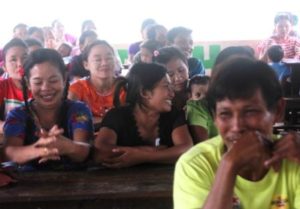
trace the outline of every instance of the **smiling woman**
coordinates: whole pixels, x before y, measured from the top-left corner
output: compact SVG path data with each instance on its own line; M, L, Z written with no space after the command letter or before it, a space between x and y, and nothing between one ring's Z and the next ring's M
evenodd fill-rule
M298 6L297 1L291 0L281 1L278 4L271 0L262 1L256 0L249 1L229 0L225 1L219 0L202 1L188 0L183 1L179 0L168 1L152 0L150 5L147 1L143 1L148 5L137 10L135 6L136 0L128 0L124 1L114 0L97 2L93 0L87 0L83 1L77 0L72 2L72 6L69 1L53 0L45 4L38 4L36 0L28 0L26 1L14 0L2 2L3 11L0 15L0 23L3 29L0 38L2 45L11 37L13 26L18 23L23 22L30 26L49 26L54 19L61 19L69 33L79 36L81 29L81 24L85 19L93 19L99 32L99 37L115 44L127 44L140 39L140 35L139 30L141 22L145 19L150 17L155 19L159 23L169 28L181 25L193 29L194 41L207 40L253 40L262 39L268 36L272 30L272 20L277 12L282 11L294 11ZM8 14L4 11L14 11L14 14ZM66 13L70 9L71 7L71 12Z
M127 167L143 163L174 163L180 155L192 146L192 141L187 128L185 117L183 111L179 111L173 108L172 101L174 93L169 76L167 75L167 71L163 66L156 64L152 64L140 63L133 66L128 74L127 78L119 78L116 89L115 98L116 100L121 89L128 85L126 99L127 105L119 107L117 99L115 108L110 110L104 118L97 136L95 140L95 148L96 146L95 161L109 167L114 168Z
M90 111L83 103L66 100L66 93L68 89L68 81L66 78L65 66L61 57L55 50L47 49L39 49L31 53L24 65L25 73L23 80L23 92L25 105L11 111L7 117L4 126L4 135L6 140L5 151L8 159L20 165L18 168L23 170L48 169L65 169L76 168L88 157L89 151L89 139L91 139L93 132L92 120ZM33 99L28 101L27 98L27 87L31 90Z

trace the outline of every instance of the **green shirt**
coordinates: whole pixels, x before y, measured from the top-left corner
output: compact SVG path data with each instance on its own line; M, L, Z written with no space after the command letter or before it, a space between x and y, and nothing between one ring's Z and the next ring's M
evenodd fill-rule
M198 209L202 208L213 184L216 172L221 159L224 148L223 142L220 136L218 136L196 145L187 152L181 156L176 165L174 181L174 188L173 192L174 204L174 209ZM236 209L240 208L247 209L300 209L300 165L289 161L284 160L281 165L281 169L279 172L275 172L271 168L262 180L254 182L247 180L239 176L237 176L234 189L233 208Z
M218 131L214 123L214 120L212 115L208 108L207 102L204 98L204 100L200 100L196 101L190 100L188 101L186 106L187 120L189 125L200 126L207 130L208 134L208 138L211 138L217 135L218 135Z

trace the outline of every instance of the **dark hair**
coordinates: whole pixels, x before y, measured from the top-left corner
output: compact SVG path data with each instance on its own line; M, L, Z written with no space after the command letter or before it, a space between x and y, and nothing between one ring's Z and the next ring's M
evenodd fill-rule
M121 77L117 78L115 91L114 98L114 104L117 108L120 104L119 97L121 89L125 89L127 93L126 96L126 104L133 106L137 104L143 105L143 100L141 96L141 92L145 90L149 90L150 91L154 89L158 82L162 80L162 78L166 75L167 71L163 66L158 64L152 63L138 63L133 65L126 77L127 78Z
M194 75L188 82L188 86L187 91L190 92L191 92L191 89L192 85L208 85L210 80L210 77L208 76L198 75Z
M141 32L142 31L148 26L154 24L156 24L156 21L154 19L150 18L146 19L142 22L141 28Z
M169 30L167 34L167 39L170 44L174 43L175 38L180 35L191 35L192 31L192 30L181 26L179 27L175 27Z
M155 24L151 24L153 25L149 25L147 29L147 38L150 40L156 40L157 31L160 29L164 29L167 30L163 25Z
M24 41L28 47L37 46L41 47L42 49L43 46L41 42L36 39L32 38L27 38L29 39L25 39Z
M28 35L31 35L36 32L39 32L43 33L43 30L41 28L34 26L33 26L29 28L28 31Z
M280 84L275 73L269 65L261 61L258 61L243 57L236 57L231 59L230 59L218 66L217 72L212 78L209 87L207 95L209 106L215 110L216 106L216 102L221 101L227 98L231 100L240 99L246 99L250 97L254 94L256 90L260 90L262 94L263 98L266 103L268 109L271 110L274 108L278 101L282 96L282 89Z
M63 43L59 46L58 50L59 49L62 47L66 47L68 50L68 55L69 57L72 51L72 46L67 42Z
M86 20L82 22L81 28L81 32L83 33L86 26L90 24L91 24L95 25L93 21L89 19L90 20Z
M17 29L22 28L26 28L26 30L28 26L27 25L23 23L21 23L17 24L13 29L13 32L16 32Z
M233 56L240 56L247 57L253 59L255 59L255 53L253 49L251 47L247 46L230 46L225 48L217 55L214 65L215 66L216 66L223 62L229 58L230 58Z
M157 63L164 64L164 65L171 61L173 59L180 59L188 66L187 58L186 57L179 48L172 46L168 46L170 47L164 47L158 50L158 54L155 59Z
M97 33L91 30L86 30L88 31L84 31L81 35L79 39L79 44L82 45L84 44L85 40L89 37L93 37L97 38Z
M66 117L66 111L67 113L66 107L67 109L66 104L67 96L68 92L69 82L67 78L66 68L64 64L63 60L60 54L55 50L42 48L43 49L38 49L32 52L29 56L25 62L24 67L24 76L22 79L22 84L23 94L25 105L26 110L29 114L33 122L34 117L28 102L28 97L27 93L28 89L26 82L26 80L29 80L30 74L31 69L37 64L42 64L40 63L48 62L57 67L62 76L66 83L65 89L64 90L63 103L59 115L62 116L58 122L58 126L63 127L67 124L65 123Z
M28 48L25 42L21 39L17 38L14 38L11 40L4 46L3 50L2 54L3 52L3 58L5 62L6 60L6 55L9 49L15 47L22 47L26 49L28 49Z
M274 19L274 23L275 25L281 21L284 20L290 21L289 22L294 25L294 22L296 19L293 20L292 18L295 18L295 15L294 17L290 17L292 16L288 13L280 13L276 15Z
M52 21L51 25L52 29L55 25L55 24L59 24L63 25L59 19L56 19Z
M106 46L111 49L111 50L114 56L115 54L114 55L114 50L113 48L107 41L103 40L97 40L93 42L86 47L83 52L82 55L84 61L87 61L89 55L91 51L94 47L98 45L102 45Z
M148 40L146 41L142 43L141 42L140 48L143 48L148 49L152 54L155 50L159 50L162 47L160 42L153 40Z
M284 56L284 52L281 46L279 45L272 45L274 46L270 46L267 51L268 56L271 61L276 63L281 61Z

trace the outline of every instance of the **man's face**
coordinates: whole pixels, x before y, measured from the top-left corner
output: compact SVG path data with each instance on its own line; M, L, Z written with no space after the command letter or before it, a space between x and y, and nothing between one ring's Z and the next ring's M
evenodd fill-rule
M263 98L261 91L257 90L252 97L244 99L229 100L227 98L221 101L217 101L216 105L215 122L220 134L221 135L226 146L229 150L231 147L233 142L241 138L243 134L249 131L257 131L262 134L266 136L271 137L273 128L273 124L278 120L280 116L279 111L275 110L268 110L266 103Z
M187 58L190 58L192 55L193 45L193 41L191 35L181 34L177 36L174 40L174 45L181 49L184 54Z

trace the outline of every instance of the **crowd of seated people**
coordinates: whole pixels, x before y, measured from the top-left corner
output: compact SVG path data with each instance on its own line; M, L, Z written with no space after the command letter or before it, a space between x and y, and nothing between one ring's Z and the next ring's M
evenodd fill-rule
M174 194L175 208L223 208L235 206L231 199L237 198L242 206L246 207L247 188L255 188L258 181L275 177L277 173L284 176L276 180L280 183L288 176L295 177L300 167L300 137L295 133L289 133L285 136L272 136L272 125L281 120L285 105L281 95L282 87L280 81L286 81L290 75L289 69L277 69L278 66L285 67L281 58L299 58L298 39L291 31L292 22L288 14L280 14L275 19L275 30L271 38L259 44L257 57L254 49L248 46L228 46L217 55L210 77L206 75L205 68L201 60L192 57L193 43L192 30L181 26L168 29L151 19L145 20L142 25L143 40L132 44L129 48L130 66L126 77L120 76L120 63L117 52L111 44L98 38L95 23L90 19L83 23L78 45L76 38L66 33L63 24L56 19L50 27L41 28L18 24L13 31L13 38L2 49L3 62L2 66L3 72L0 82L0 145L0 161L12 161L20 171L37 170L50 170L83 169L90 164L113 168L122 168L146 163L177 164L175 173ZM274 188L269 191L269 197L276 194L290 196L290 207L298 204L299 189L291 186L281 189L274 183ZM223 192L219 198L212 194L218 191ZM297 163L290 163L291 159Z

